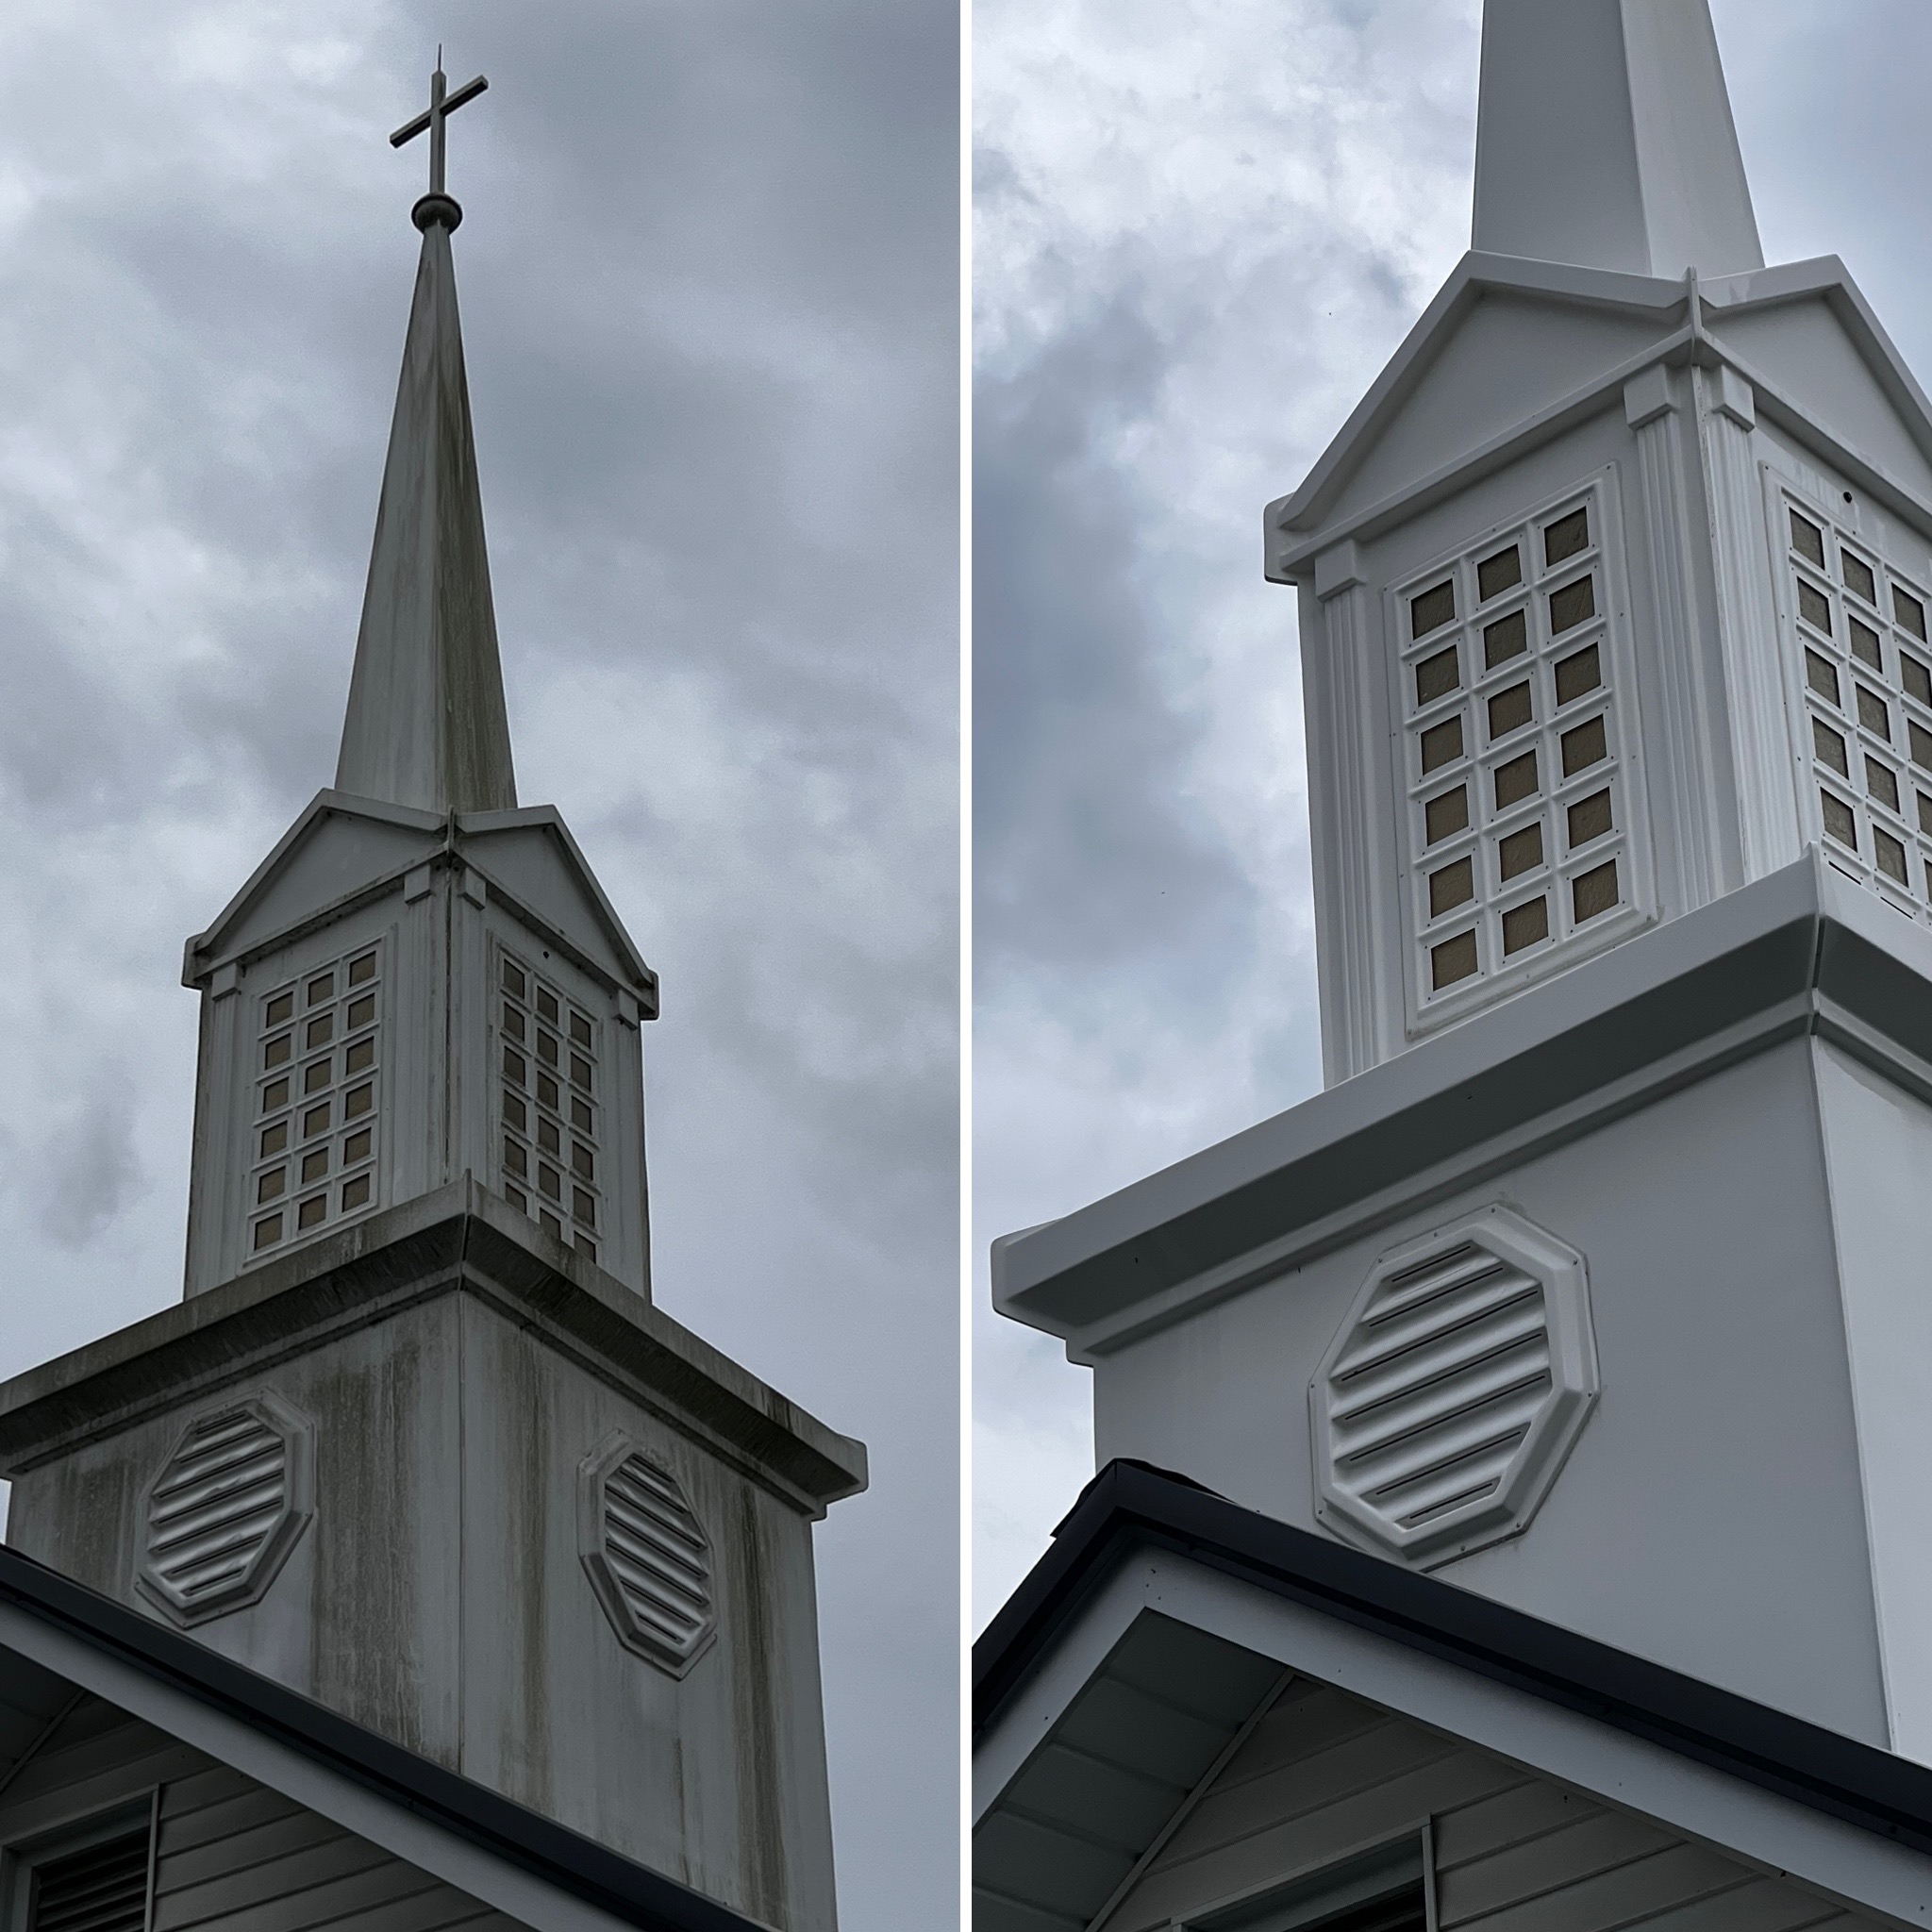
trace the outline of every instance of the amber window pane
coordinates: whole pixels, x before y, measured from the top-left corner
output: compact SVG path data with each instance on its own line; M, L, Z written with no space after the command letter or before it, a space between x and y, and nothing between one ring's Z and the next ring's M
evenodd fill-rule
M308 981L306 992L306 1004L312 1007L333 998L334 991L334 974L330 973L318 975Z
M559 1090L557 1082L549 1074L539 1072L537 1086L538 1095L541 1105L557 1111L559 1105Z
M1824 566L1824 555L1822 529L1793 510L1790 514L1792 546L1801 555L1822 570Z
M375 1058L375 1044L373 1040L366 1039L352 1043L345 1056L344 1070L346 1074L351 1075L366 1070L373 1065Z
M1833 631L1829 603L1823 593L1807 582L1801 579L1798 586L1799 611L1800 617L1824 634L1831 635Z
M1475 974L1477 970L1477 951L1475 934L1472 930L1437 945L1431 951L1432 990L1440 991Z
M349 1165L367 1158L371 1150L372 1141L372 1129L363 1128L348 1136L343 1143L342 1156L343 1165Z
M284 1023L292 1015L294 1001L292 990L276 995L268 1002L265 1010L265 1024L272 1026Z
M1430 917L1436 918L1474 897L1472 859L1466 857L1429 875Z
M1536 793L1539 788L1536 753L1532 750L1498 767L1493 775L1495 807L1499 811Z
M272 1069L288 1062L292 1051L292 1035L283 1034L266 1042L264 1049L263 1063L265 1069Z
M1901 679L1907 695L1923 705L1932 708L1932 670L1908 653L1900 652Z
M341 1192L341 1208L346 1212L366 1204L370 1197L372 1186L371 1176L365 1174L352 1178L343 1185Z
M504 1159L506 1168L514 1174L525 1175L527 1172L527 1158L525 1148L518 1141L507 1138L504 1144Z
M1587 548L1590 542L1587 508L1579 508L1550 525L1544 531L1545 567L1553 567Z
M1814 754L1818 760L1845 776L1850 775L1845 744L1841 736L1815 718L1812 723Z
M328 1130L331 1119L331 1108L329 1103L325 1102L307 1110L303 1119L303 1132L305 1140Z
M1573 883L1573 910L1574 923L1580 925L1612 909L1619 900L1616 861L1612 859L1577 876Z
M316 1092L327 1087L330 1083L331 1060L325 1058L309 1064L304 1071L304 1094Z
M1530 685L1524 681L1502 691L1489 699L1488 711L1489 729L1491 740L1499 739L1533 722L1533 707Z
M1588 575L1551 593L1549 600L1550 626L1553 635L1559 635L1585 622L1595 614L1593 575Z
M540 1145L544 1152L554 1155L560 1155L560 1136L558 1124L547 1119L540 1119L538 1137Z
M301 1201L298 1209L298 1228L307 1229L317 1225L324 1220L326 1209L326 1195L319 1194Z
M1497 848L1501 879L1507 881L1539 866L1543 860L1542 822L1538 820L1499 841Z
M357 958L350 963L347 974L348 983L352 987L366 983L375 975L375 955L372 952Z
M526 1036L526 1024L524 1013L507 1001L504 1006L503 1018L504 1030L512 1038L519 1041L525 1041Z
M561 1176L556 1169L540 1161L538 1180L541 1191L550 1198L560 1199L561 1190Z
M506 1079L518 1086L524 1086L526 1082L526 1064L523 1056L506 1043L503 1056L503 1069Z
M1557 698L1559 706L1566 705L1600 687L1602 683L1599 646L1593 643L1557 663L1555 674Z
M284 1077L267 1083L262 1091L262 1108L264 1112L272 1111L287 1104L290 1091L288 1078Z
M1848 617L1851 653L1874 671L1882 674L1882 658L1878 635L1856 617Z
M1411 599L1411 638L1421 639L1453 620L1456 615L1454 580L1450 578Z
M305 1046L310 1050L325 1045L331 1041L333 1032L333 1014L325 1013L308 1022L305 1039Z
M1898 841L1880 827L1874 825L1874 832L1875 857L1879 870L1904 888L1909 884L1905 848Z
M1420 741L1423 772L1425 774L1464 756L1462 719L1460 712L1422 733Z
M574 1141L572 1151L573 1171L578 1177L588 1180L594 1180L594 1158L591 1150L581 1142Z
M1840 550L1842 579L1846 586L1867 603L1875 606L1877 601L1875 578L1873 572L1863 561L1849 552Z
M347 1008L346 1025L353 1030L370 1024L375 1016L375 998L373 994L365 994L352 1001Z
M1563 734L1560 742L1563 774L1566 778L1607 758L1607 735L1604 718L1600 715Z
M502 967L504 986L519 1000L526 997L526 984L524 973L512 962L505 958Z
M1570 806L1567 816L1569 846L1574 849L1613 830L1611 793L1607 788Z
M276 1242L281 1239L283 1226L282 1214L276 1213L258 1221L255 1225L254 1236L254 1245L258 1250Z
M589 1020L581 1014L574 1012L570 1015L570 1034L573 1043L588 1050L591 1043L591 1029Z
M1425 706L1460 688L1459 653L1454 645L1417 663L1414 669L1417 706ZM582 1043L589 1044L587 1036Z
M559 1008L556 997L545 989L540 986L537 991L536 1004L540 1018L553 1025L558 1023Z
M1525 612L1519 608L1484 629L1485 668L1491 669L1524 652L1528 643Z
M275 1124L263 1130L260 1140L259 1153L263 1158L283 1152L287 1145L289 1126L285 1120Z
M1840 704L1840 696L1837 672L1835 666L1816 652L1807 648L1805 652L1807 681L1811 690L1835 706Z
M1920 600L1894 584L1892 593L1895 621L1922 641L1925 641L1927 638L1924 608Z
M1830 791L1821 791L1821 806L1824 827L1827 834L1855 852L1858 850L1855 815L1846 804Z
M506 1122L519 1131L526 1131L526 1111L524 1100L513 1094L506 1093L504 1097L504 1113Z
M328 1150L325 1146L311 1151L304 1157L301 1167L301 1179L304 1184L310 1183L325 1174L328 1170Z
M1546 939L1549 931L1547 898L1540 896L1505 912L1502 923L1503 947L1506 958Z
M574 1054L571 1058L571 1079L577 1086L588 1089L591 1084L592 1068L590 1062L581 1056Z
M506 1195L512 1206L522 1212L527 1214L529 1210L527 1197L519 1190L513 1187L506 1187Z
M287 1168L279 1166L264 1173L258 1179L258 1203L264 1203L277 1198L286 1191Z
M1895 812L1899 809L1899 795L1896 775L1890 768L1878 760L1868 757L1865 761L1867 793Z
M570 1102L572 1124L578 1131L587 1134L592 1131L593 1124L592 1110L585 1101L574 1095Z
M575 1218L588 1225L595 1225L595 1202L593 1196L581 1188L573 1188L573 1211Z
M1467 786L1458 786L1427 801L1424 806L1425 832L1426 842L1432 844L1467 828L1469 822L1469 806Z
M540 1029L536 1047L540 1057L548 1066L556 1067L559 1060L559 1041L554 1034Z
M1480 561L1478 565L1479 599L1485 602L1522 582L1522 570L1520 553L1514 544Z
M343 1115L345 1120L352 1120L370 1110L373 1106L373 1084L364 1083L348 1091L343 1102Z

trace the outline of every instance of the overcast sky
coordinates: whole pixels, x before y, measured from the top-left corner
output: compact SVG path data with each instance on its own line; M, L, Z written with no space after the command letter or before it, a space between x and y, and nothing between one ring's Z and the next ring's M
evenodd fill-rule
M1092 1468L1087 1380L1049 1340L993 1318L985 1297L985 1244L996 1233L1047 1220L1308 1096L1321 1085L1293 592L1260 581L1259 511L1299 482L1468 246L1481 8L1472 0L978 0L974 15L974 662L975 1623L999 1607ZM1840 254L1923 381L1932 371L1932 181L1923 161L1924 75L1932 69L1932 9L1916 0L1713 0L1715 17L1768 260Z
M663 985L663 1019L645 1032L655 1271L659 1305L871 1450L874 1485L817 1531L838 1857L845 1932L947 1923L956 1902L956 1773L958 21L946 0L545 0L386 5L377 0L17 0L0 12L0 1374L11 1374L179 1297L197 1003L178 986L182 940L207 924L317 788L331 782L419 239L408 212L425 184L425 142L392 153L385 136L422 104L439 38L454 85L484 70L491 89L450 123L450 185L468 211L455 248L520 796L558 805Z

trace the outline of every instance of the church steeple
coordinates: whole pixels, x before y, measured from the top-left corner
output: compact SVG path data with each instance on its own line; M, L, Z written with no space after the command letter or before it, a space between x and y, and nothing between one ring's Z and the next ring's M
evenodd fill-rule
M1707 5L1699 0L1488 0L1484 12L1473 246L1482 252L1679 280L1693 268L1705 278L1763 267L1763 257Z
M451 243L462 209L443 189L444 116L486 87L482 75L450 95L439 68L429 108L391 138L398 145L425 129L431 134L431 188L412 211L423 241L385 471L336 781L338 791L438 813L514 808L517 803L463 358Z

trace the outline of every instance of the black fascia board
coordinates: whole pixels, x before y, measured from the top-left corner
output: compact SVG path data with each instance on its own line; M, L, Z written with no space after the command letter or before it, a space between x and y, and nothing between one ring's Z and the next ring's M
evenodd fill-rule
M1166 1550L1348 1624L1650 1741L1713 1769L1922 1852L1932 1853L1932 1769L1230 1502L1183 1477L1137 1462L1117 1459L1099 1473L1055 1532L1054 1542L974 1644L974 1725L983 1733L1084 1602L1138 1549Z
M758 1922L408 1749L14 1550L0 1546L0 1601L242 1724L460 1839L546 1882L562 1894L593 1905L645 1932L769 1932Z

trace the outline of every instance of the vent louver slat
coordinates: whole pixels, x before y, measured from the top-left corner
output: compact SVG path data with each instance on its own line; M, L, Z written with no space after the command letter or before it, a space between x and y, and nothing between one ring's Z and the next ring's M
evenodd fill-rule
M1594 1347L1590 1338L1581 1257L1507 1210L1496 1209L1465 1227L1416 1242L1377 1264L1309 1389L1317 1453L1318 1514L1340 1524L1343 1521L1402 1555L1425 1559L1474 1548L1524 1525L1595 1396Z
M149 1847L149 1833L145 1829L44 1862L35 1871L30 1932L142 1932L146 1919Z
M711 1568L711 1546L678 1481L620 1433L608 1440L580 1465L580 1544L585 1568L620 1641L675 1675L683 1675L710 1644L717 1627Z

